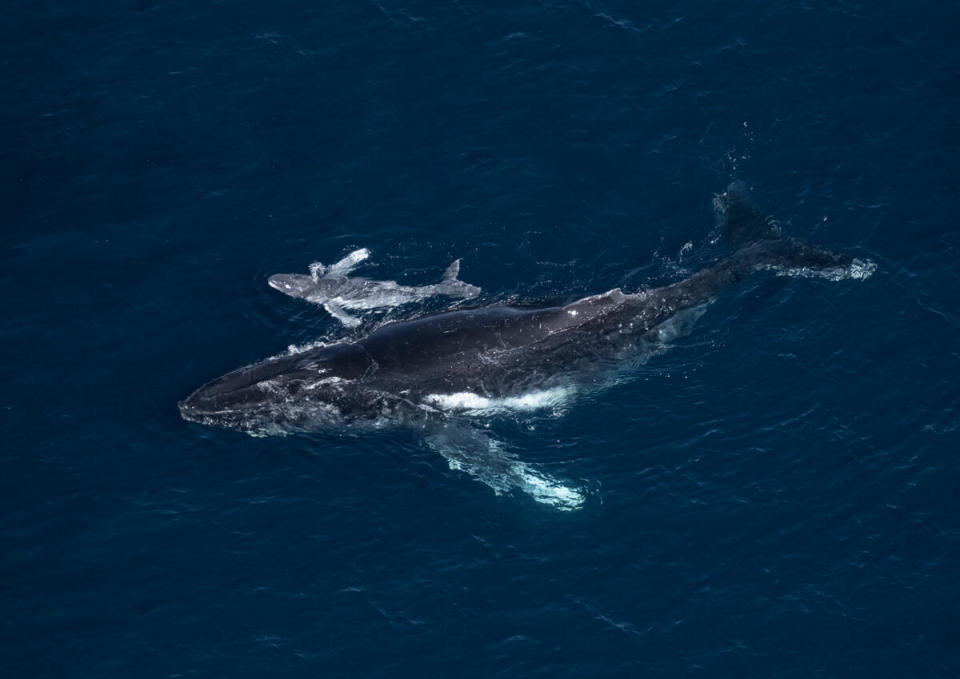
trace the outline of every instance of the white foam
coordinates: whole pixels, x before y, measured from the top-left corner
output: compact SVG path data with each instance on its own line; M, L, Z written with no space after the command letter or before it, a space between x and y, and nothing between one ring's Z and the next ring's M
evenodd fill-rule
M443 410L480 413L506 410L526 412L556 407L568 399L573 393L573 389L566 387L555 387L548 389L529 392L523 395L500 398L489 398L470 392L458 392L446 394L429 394L424 397L424 401Z
M843 280L864 280L870 277L877 269L877 265L871 260L864 261L856 258L848 266L817 269L808 267L800 267L792 268L775 266L771 267L779 276L785 276L803 278L818 278L836 282Z
M312 349L328 346L330 342L319 340L308 342L300 345L292 344L288 345L286 355L293 355L303 353Z

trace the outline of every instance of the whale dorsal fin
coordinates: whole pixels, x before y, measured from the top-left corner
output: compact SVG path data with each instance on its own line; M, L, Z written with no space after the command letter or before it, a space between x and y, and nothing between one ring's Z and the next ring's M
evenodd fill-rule
M461 259L457 259L448 266L443 275L441 282L435 286L431 286L433 291L431 294L441 294L466 299L475 297L481 293L481 289L476 286L460 281L458 277L460 270Z
M454 281L458 280L461 260L457 259L450 264L445 271L442 278L443 281Z

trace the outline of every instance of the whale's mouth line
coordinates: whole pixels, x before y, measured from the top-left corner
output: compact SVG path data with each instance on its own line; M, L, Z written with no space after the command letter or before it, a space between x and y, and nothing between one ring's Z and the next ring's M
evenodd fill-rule
M255 406L227 407L207 407L194 405L190 403L191 398L189 397L177 403L179 411L184 419L198 422L200 417L208 421L215 418L248 418L259 413L268 412L272 409L267 403Z
M242 415L246 411L239 409L224 408L220 409L211 409L197 408L190 405L185 401L178 402L178 409L184 419L197 422L220 417L228 417L234 415Z

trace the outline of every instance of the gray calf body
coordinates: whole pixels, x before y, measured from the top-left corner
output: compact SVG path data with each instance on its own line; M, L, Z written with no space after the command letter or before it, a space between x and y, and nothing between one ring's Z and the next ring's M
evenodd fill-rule
M439 283L433 285L415 286L406 286L393 281L382 281L359 277L350 277L349 273L370 256L368 249L360 249L353 252L335 264L328 267L318 263L311 265L311 274L278 274L270 276L268 280L269 285L282 293L320 305L345 326L356 327L362 321L348 312L394 307L423 300L438 295L467 299L480 295L481 288L459 280L460 259L456 260L448 267Z

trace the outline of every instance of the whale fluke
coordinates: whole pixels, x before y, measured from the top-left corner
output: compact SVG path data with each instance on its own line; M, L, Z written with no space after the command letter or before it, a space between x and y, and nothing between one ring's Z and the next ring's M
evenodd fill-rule
M736 247L759 240L773 238L780 235L780 228L771 216L759 209L752 199L745 184L739 180L730 183L724 192L715 196L714 207L721 222L723 235Z

